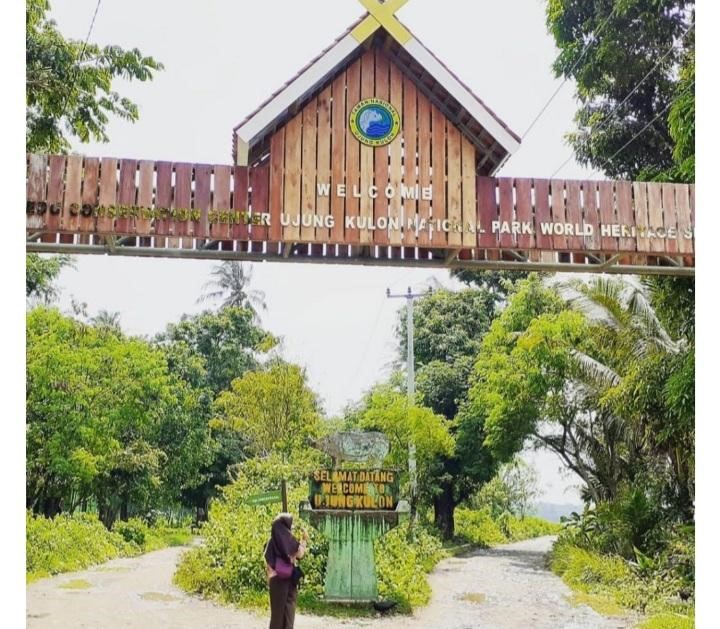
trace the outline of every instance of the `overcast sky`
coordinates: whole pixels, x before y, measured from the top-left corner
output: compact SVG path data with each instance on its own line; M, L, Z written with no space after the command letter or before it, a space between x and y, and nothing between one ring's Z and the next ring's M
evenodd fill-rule
M231 128L325 47L365 10L356 0L317 0L311 3L280 0L253 3L234 0L173 1L106 0L101 4L91 39L95 43L135 47L161 61L166 67L151 83L117 84L116 88L139 105L141 119L135 124L114 120L109 126L110 143L73 146L75 151L90 155L231 164ZM252 286L265 291L268 311L262 315L263 326L283 338L283 356L306 367L313 387L322 397L327 414L335 414L388 373L396 352L393 330L403 300L386 300L385 291L418 290L434 282L454 286L446 271L437 270L266 263L254 265ZM397 14L419 39L443 61L515 132L521 135L560 83L551 73L554 43L546 31L543 0L516 0L501 2L454 0L412 0ZM90 315L102 309L120 312L123 328L130 334L152 335L183 314L201 311L196 301L214 263L207 261L186 261L78 256L76 269L64 272L59 280L63 290L61 308L68 309L71 297L87 303ZM571 153L562 136L573 127L573 85L567 82L500 175L549 177ZM576 478L561 474L556 456L531 452L525 456L539 470L544 501L577 502ZM52 0L53 16L66 36L84 40L97 0ZM597 176L571 161L558 175L567 178Z

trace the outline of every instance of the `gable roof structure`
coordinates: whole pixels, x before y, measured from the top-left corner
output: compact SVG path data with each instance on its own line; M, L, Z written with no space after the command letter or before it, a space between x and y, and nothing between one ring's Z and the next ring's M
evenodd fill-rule
M520 139L484 102L398 21L398 25L406 31L408 37L397 37L381 25L360 42L356 36L370 17L369 12L355 22L329 46L233 129L233 160L238 166L257 162L266 154L270 136L301 109L307 100L331 82L336 75L372 46L380 46L394 63L415 82L417 86L470 141L478 153L478 174L493 175L520 146Z

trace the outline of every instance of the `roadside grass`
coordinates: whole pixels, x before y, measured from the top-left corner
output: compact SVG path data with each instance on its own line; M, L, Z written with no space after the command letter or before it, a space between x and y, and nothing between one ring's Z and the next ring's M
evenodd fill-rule
M485 548L548 535L558 534L562 529L562 525L553 523L534 516L527 516L520 518L513 515L508 515L498 518L493 518L487 509L474 510L461 508L456 510L455 519L455 539L444 548L453 554L453 549L469 544Z
M599 613L608 616L626 616L631 613L650 614L637 625L638 629L688 629L694 627L694 604L674 601L670 591L666 591L658 583L641 577L626 560L618 556L604 555L581 548L566 542L560 542L555 544L549 556L549 566L573 591L571 602L588 605Z
M107 530L95 515L84 513L71 515L61 514L51 519L26 512L26 583L30 584L40 579L62 573L79 571L115 558L134 556L169 546L187 545L192 539L189 527L174 528L162 523L150 527L138 518L116 523L112 531Z

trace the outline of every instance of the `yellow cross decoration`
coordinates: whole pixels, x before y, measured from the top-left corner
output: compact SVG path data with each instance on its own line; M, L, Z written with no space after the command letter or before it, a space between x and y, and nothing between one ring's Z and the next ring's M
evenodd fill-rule
M399 9L409 1L407 0L386 0L384 3L379 0L359 0L362 5L368 10L369 14L353 29L351 34L359 43L363 42L379 28L382 27L395 39L402 45L406 44L413 37L410 33L397 19L394 14Z

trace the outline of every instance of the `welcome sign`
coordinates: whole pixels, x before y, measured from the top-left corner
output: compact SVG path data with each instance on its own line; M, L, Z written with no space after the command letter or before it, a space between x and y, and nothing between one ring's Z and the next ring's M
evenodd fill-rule
M399 494L399 482L397 474L394 470L369 469L361 470L351 470L325 469L315 471L310 479L310 488L309 501L312 509L363 510L394 510L397 505Z
M55 155L28 155L26 223L28 251L283 261L569 271L694 274L695 185L643 182L494 177L509 156L520 147L520 138L393 16L404 1L364 2L369 13L233 129L233 165Z

